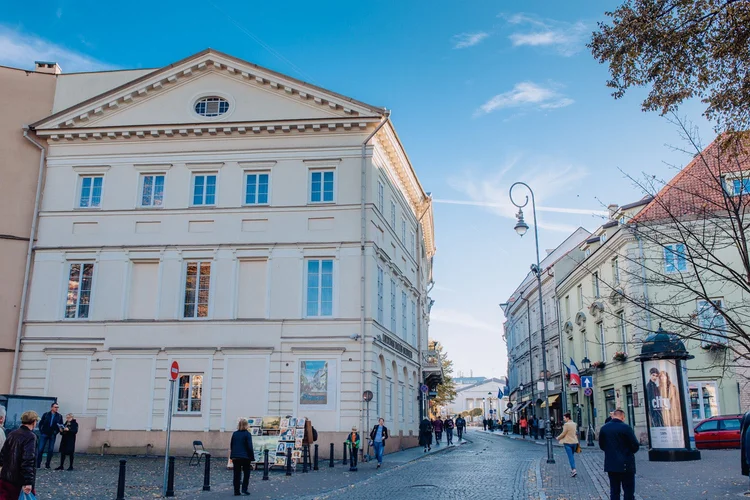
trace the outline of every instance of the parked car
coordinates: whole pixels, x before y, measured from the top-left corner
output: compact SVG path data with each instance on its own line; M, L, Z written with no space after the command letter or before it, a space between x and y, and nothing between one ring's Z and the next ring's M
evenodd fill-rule
M711 417L700 422L695 428L695 441L697 449L708 449L741 448L741 431L743 415L728 415Z

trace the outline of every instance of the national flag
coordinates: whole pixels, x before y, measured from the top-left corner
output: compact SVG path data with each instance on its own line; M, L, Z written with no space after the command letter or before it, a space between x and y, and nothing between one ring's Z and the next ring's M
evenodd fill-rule
M498 399L502 399L502 398L504 395L502 387L499 387L498 392Z
M575 386L580 387L581 383L581 378L577 367L573 359L570 357L570 367L568 368L569 374L569 386Z

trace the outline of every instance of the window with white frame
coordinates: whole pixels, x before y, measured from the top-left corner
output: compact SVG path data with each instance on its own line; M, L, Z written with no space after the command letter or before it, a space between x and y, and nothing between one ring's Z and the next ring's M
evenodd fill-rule
M405 246L406 244L406 229L407 225L406 220L403 216L401 219L401 241Z
M727 344L727 334L726 321L721 312L724 306L723 298L717 298L710 301L702 300L697 300L697 307L698 319L701 330L701 343L704 347L716 344Z
M583 297L583 292L582 285L578 284L577 289L578 309L581 310L584 308Z
M693 422L720 415L719 395L716 382L710 381L697 381L689 380L689 390L691 406L691 414Z
M416 251L416 236L414 231L411 231L410 234L409 247L409 251L410 255L414 256Z
M381 213L382 214L384 214L384 186L382 182L378 181L377 203L378 209Z
M163 206L164 196L165 178L165 174L142 174L140 177L140 207L148 207L159 208Z
M400 405L399 419L402 423L404 421L405 415L405 388L403 384L399 384L399 407Z
M89 317L94 267L94 263L80 262L72 262L69 267L69 275L66 299L65 318L70 319L81 319Z
M620 282L620 277L619 262L618 257L614 257L611 262L612 263L612 267L613 279L615 285L618 285Z
M373 397L373 406L375 410L378 415L383 415L383 408L381 407L380 388L380 378L376 376L375 381L375 389Z
M414 423L414 413L415 397L415 393L413 388L409 388L409 397L410 423Z
M79 189L79 208L101 208L101 202L103 183L103 175L92 176L88 175L86 176L80 176Z
M382 326L384 323L384 272L382 268L378 265L377 276L377 320Z
M685 244L672 244L664 246L664 252L665 272L670 273L685 271L687 268L685 249Z
M606 242L607 240L607 235L608 234L604 233L600 236L600 244L602 244Z
M620 330L621 342L622 346L621 348L621 352L627 353L627 332L625 320L624 315L624 310L617 313L619 332Z
M583 344L584 350L584 356L585 358L589 358L588 342L587 337L585 329L582 333Z
M593 294L595 298L600 298L600 292L599 273L595 271L592 275Z
M402 333L401 337L406 343L407 339L407 330L408 326L407 319L407 296L405 291L402 291L401 297L402 329Z
M392 419L393 414L392 409L392 404L393 382L389 379L386 383L386 396L385 394L386 402L386 414L389 420Z
M570 319L570 298L568 294L565 298L565 319Z
M193 175L192 184L193 189L192 206L212 206L216 205L216 201L217 175L214 173L197 173Z
M396 284L395 280L391 278L391 291L390 295L391 299L390 303L391 307L390 325L390 329L393 334L397 333L397 328L396 305Z
M411 303L411 343L415 348L417 344L416 339L416 301L412 300Z
M396 205L395 203L392 199L390 202L390 220L391 226L395 231L396 225Z
M312 203L329 203L335 201L335 170L312 170L310 174L310 197L309 201Z
M209 314L210 287L211 271L211 261L187 261L186 265L183 318L207 318Z
M269 184L270 174L266 173L251 172L247 172L245 176L245 196L244 205L264 205L269 203Z
M177 394L176 409L177 413L201 413L203 374L194 373L180 374L179 379L179 386Z
M307 287L306 314L308 317L333 316L333 259L309 259L307 262Z
M601 361L606 363L607 359L607 351L606 346L605 331L604 327L603 322L598 322L597 326L599 334L599 339L601 351Z

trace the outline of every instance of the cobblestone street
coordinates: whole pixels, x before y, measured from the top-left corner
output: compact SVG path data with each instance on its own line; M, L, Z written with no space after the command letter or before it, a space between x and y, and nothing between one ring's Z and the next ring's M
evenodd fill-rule
M475 498L533 500L596 500L608 498L608 479L603 470L603 453L596 448L584 447L583 453L576 456L579 474L577 478L570 478L568 461L562 448L554 447L556 464L547 464L545 447L540 444L472 430L468 435L471 441L456 447L433 447L433 452L425 456L421 449L412 449L386 456L383 467L376 470L374 461L360 465L357 473L351 473L338 460L332 469L321 459L319 471L305 474L299 470L289 477L277 469L271 472L269 481L261 481L262 470L252 472L250 487L252 497L268 499L297 498L306 500L409 499L452 499ZM659 463L648 462L645 449L637 453L636 499L641 500L658 499L703 500L740 497L748 488L748 480L738 473L738 450L703 451L701 462ZM115 499L119 457L88 455L76 458L76 471L64 472L43 469L39 471L37 488L39 500L76 498ZM211 492L202 492L203 467L189 467L187 458L176 461L175 498L193 500L232 496L231 471L226 471L226 460L213 460ZM163 459L156 457L126 457L128 461L126 499L158 498L161 493Z

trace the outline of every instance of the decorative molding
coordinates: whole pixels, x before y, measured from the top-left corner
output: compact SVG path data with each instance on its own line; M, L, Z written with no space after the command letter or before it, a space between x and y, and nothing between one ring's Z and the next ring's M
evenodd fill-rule
M156 172L169 170L173 165L170 163L156 163L152 164L134 164L133 167L138 171L149 172L154 171Z
M292 346L291 349L292 353L329 353L342 354L348 350L344 347L326 347L304 346Z
M91 174L104 173L111 169L111 165L81 165L73 167L73 171L84 174Z
M597 318L598 317L604 312L604 304L600 301L595 301L594 303L593 301L589 307L589 310L593 317Z
M302 160L308 167L327 167L336 166L341 163L341 158L331 158L329 159L320 159Z
M241 168L246 169L270 169L276 165L277 161L273 160L266 160L264 161L239 161L238 164Z
M68 348L60 347L48 347L43 349L43 352L48 355L57 354L80 354L92 356L97 352L97 348L93 347L88 348L84 347L72 347Z
M610 294L608 299L609 299L610 304L616 306L623 302L624 290L620 287L613 289Z
M585 329L586 325L586 321L587 319L585 314L581 312L578 312L575 317L575 322L581 331Z
M185 164L186 168L193 171L210 171L217 170L223 167L224 162L191 162Z

